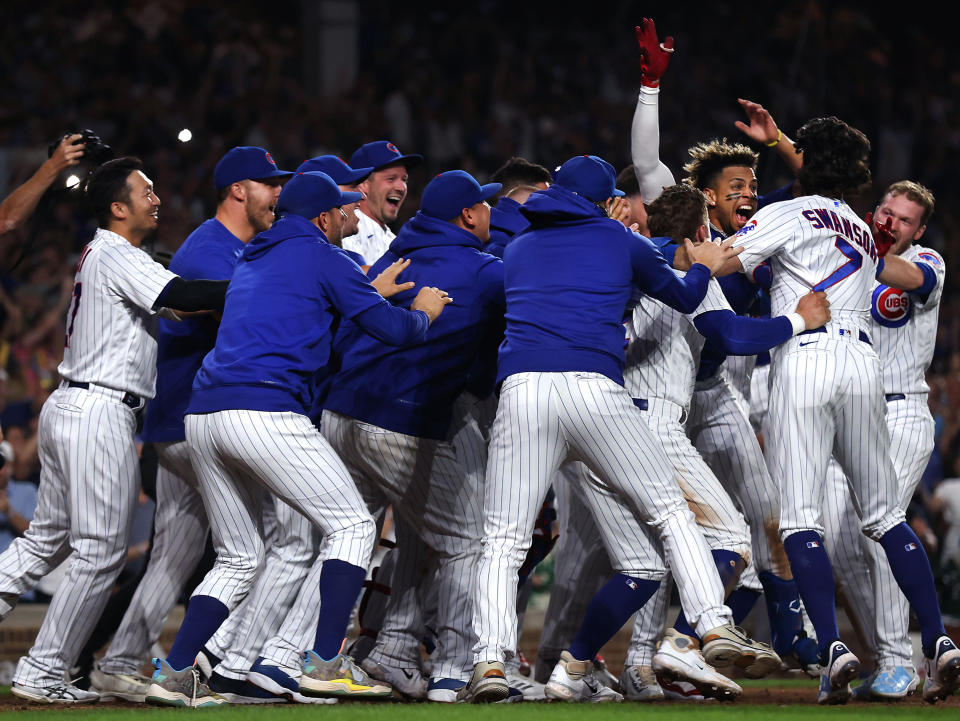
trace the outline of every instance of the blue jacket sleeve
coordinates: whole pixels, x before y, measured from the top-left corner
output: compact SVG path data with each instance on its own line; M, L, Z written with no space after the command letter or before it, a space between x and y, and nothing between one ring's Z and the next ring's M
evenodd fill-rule
M794 334L790 320L782 316L771 318L753 318L737 315L729 310L717 310L701 314L694 319L694 324L698 331L707 339L707 343L723 349L727 355L752 355L766 351L788 340Z
M704 299L711 273L708 268L700 264L694 264L683 278L678 277L660 251L649 239L634 233L629 233L630 257L634 285L641 291L683 313L692 313Z
M395 346L404 346L423 340L429 325L429 319L424 311L411 311L385 302L373 306L361 312L352 319L361 329L378 340L388 345Z

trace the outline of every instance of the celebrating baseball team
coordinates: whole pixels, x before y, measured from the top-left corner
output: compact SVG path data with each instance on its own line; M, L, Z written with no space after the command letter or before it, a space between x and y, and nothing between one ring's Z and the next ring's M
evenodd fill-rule
M694 144L683 169L669 169L659 158L659 86L675 49L646 18L636 29L643 74L629 142L633 164L619 173L601 157L507 161L486 184L455 168L429 179L417 213L393 234L412 170L424 159L385 140L364 143L346 161L327 154L282 171L263 147L229 149L213 169L217 211L190 234L165 268L140 247L157 228L162 193L138 159L122 156L97 166L85 181L84 198L99 225L76 267L58 387L43 406L39 422L40 486L34 520L0 557L0 622L49 571L70 559L35 642L16 667L12 693L39 703L80 704L112 699L185 707L397 698L442 702L735 700L743 690L729 675L761 678L790 667L819 679L819 704L921 695L936 703L960 687L960 651L944 630L929 560L904 514L934 446L925 375L933 354L945 266L940 254L919 244L935 205L931 191L911 179L889 185L865 219L845 202L870 183L869 139L836 117L809 119L790 140L760 103L740 99L747 121L735 124L751 143L772 149L796 178L789 186L758 193L755 149L723 138ZM137 425L158 454L157 499L151 559L116 632L82 689L69 674L104 610L126 557L140 482ZM551 552L556 574L533 669L517 650L534 569ZM173 646L142 676L166 619L201 561L208 531L217 557L192 594ZM839 636L834 576L841 578L874 672L852 691L862 663ZM632 618L632 637L619 679L610 674L598 652ZM763 596L770 643L754 640L739 626ZM919 627L923 660L915 668L909 632L911 609ZM372 563L388 514L396 541ZM681 610L668 619L674 586Z

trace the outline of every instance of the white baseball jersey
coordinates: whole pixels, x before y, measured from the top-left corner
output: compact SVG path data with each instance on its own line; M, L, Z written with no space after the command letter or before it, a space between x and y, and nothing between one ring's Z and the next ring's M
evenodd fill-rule
M122 236L101 228L86 247L78 263L72 299L67 313L64 358L58 369L61 377L73 381L90 383L152 399L155 393L157 346L157 314L152 307L161 292L176 275L151 259L146 252L132 245Z
M771 293L772 315L782 315L794 310L800 298L813 290L827 292L832 319L828 326L840 327L846 325L859 329L868 329L870 301L879 260L870 229L843 200L817 196L804 196L773 204L759 210L737 234L737 243L745 247L739 258L745 272L750 275L762 261L770 259L774 281Z
M716 280L711 278L705 298L694 312L686 315L649 296L644 296L634 309L629 320L625 323L628 343L624 373L625 387L633 398L656 398L670 401L685 409L689 408L700 355L705 339L695 328L693 321L698 315L717 310L732 310Z
M341 248L361 254L368 265L372 265L382 256L396 236L388 227L384 226L357 208L355 212L359 220L358 233L343 238Z
M929 388L925 381L925 373L932 359L936 340L939 305L945 277L945 267L943 259L936 251L915 245L908 248L900 257L913 262L925 264L934 270L937 280L935 287L925 299L920 299L917 295L877 283L873 291L871 309L872 332L871 337L882 362L884 391L888 394L928 393Z

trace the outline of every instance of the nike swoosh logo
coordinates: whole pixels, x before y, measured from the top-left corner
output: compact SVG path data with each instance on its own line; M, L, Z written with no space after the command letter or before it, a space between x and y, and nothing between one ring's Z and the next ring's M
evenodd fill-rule
M400 669L403 674L408 680L412 680L414 676L413 672L407 669Z
M803 342L799 343L799 347L800 345L801 347L815 343L817 341L811 341L807 342Z

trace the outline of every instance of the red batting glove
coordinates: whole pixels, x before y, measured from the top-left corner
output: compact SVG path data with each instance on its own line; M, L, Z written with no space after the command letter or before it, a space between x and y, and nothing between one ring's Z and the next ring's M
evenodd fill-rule
M890 250L892 246L896 243L896 239L892 232L892 219L889 217L884 225L874 224L873 213L868 211L864 219L870 228L879 257L884 257Z
M647 18L643 18L640 25L635 27L637 42L641 49L641 82L644 87L659 87L660 79L667 68L671 54L674 52L674 41L672 36L668 36L662 44L658 40L654 20Z

